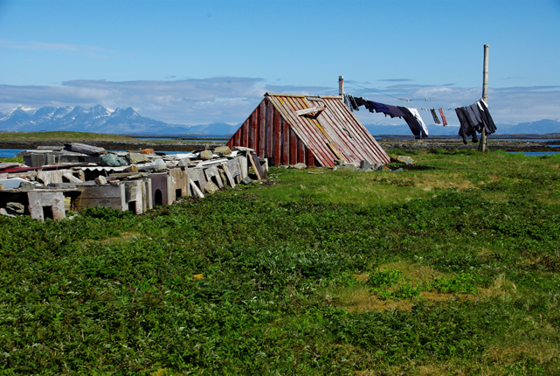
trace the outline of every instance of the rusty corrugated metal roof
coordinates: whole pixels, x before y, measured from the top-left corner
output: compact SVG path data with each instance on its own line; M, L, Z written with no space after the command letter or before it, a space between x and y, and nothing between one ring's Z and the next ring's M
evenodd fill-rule
M276 93L266 93L265 95L290 125L296 134L305 144L319 162L326 167L334 167L334 159L341 159L347 162L359 162L364 160L372 162L390 163L390 158L373 137L346 106L340 96L312 96Z

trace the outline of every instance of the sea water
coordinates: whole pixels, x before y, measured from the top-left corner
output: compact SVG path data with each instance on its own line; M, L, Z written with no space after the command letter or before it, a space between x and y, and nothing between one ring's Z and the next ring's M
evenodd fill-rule
M17 153L21 151L30 150L28 149L0 149L0 158L12 158L16 157ZM156 152L161 152L166 154L167 155L182 154L192 152L190 151L157 151L156 149ZM110 150L108 151L117 152L124 152L124 150Z

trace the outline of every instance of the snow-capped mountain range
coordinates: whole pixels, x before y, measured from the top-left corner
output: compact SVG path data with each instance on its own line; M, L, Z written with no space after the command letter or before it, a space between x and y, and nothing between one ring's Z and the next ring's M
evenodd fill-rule
M141 116L131 107L112 110L108 109L101 105L97 105L87 109L81 106L71 107L44 107L37 109L21 106L5 113L0 112L0 131L36 132L41 131L70 131L121 134L177 135L193 134L208 135L222 135L233 134L239 126L222 123L194 126L171 124Z
M224 136L234 134L240 125L230 125L226 123L219 123L191 126L176 124L170 124L141 116L132 107L109 110L100 104L87 109L81 106L71 107L44 107L37 109L21 106L5 113L0 112L0 131L15 131L26 132L49 131L72 131L114 134L166 136L199 135L209 135ZM497 124L497 134L535 134L560 133L560 121L544 119L539 121L515 124ZM374 135L388 134L401 135L410 135L411 133L404 120L401 125L365 124L369 132ZM456 135L459 127L455 126L444 127L433 125L428 125L430 135Z

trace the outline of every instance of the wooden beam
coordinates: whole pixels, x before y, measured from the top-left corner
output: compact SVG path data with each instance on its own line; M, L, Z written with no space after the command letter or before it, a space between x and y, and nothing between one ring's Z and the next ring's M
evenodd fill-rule
M200 198L204 198L204 194L202 192L194 182L190 179L188 179L189 181L189 183L194 193L200 197Z
M257 177L258 180L262 180L262 176L259 171L256 164L257 163L259 163L259 167L260 167L260 163L258 160L258 156L255 155L257 154L252 154L248 156L248 157ZM256 163L255 161L255 156L256 158Z
M65 144L65 147L70 150L75 152L80 153L91 155L97 155L106 154L107 152L104 148L100 147L97 147L81 143L75 143Z
M324 106L318 106L316 107L311 107L309 108L296 111L295 110L295 114L299 116L306 115L312 113L317 113L316 116L327 108Z
M227 163L222 163L222 167L230 185L233 189L236 185L232 175L231 174L229 169Z

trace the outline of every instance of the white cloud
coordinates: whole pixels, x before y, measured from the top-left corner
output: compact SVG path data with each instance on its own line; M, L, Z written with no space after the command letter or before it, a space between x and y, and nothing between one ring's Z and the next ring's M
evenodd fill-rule
M218 122L239 123L246 119L262 99L265 92L332 95L338 92L337 87L308 87L292 85L269 85L259 78L229 77L214 77L216 78L155 81L129 81L119 82L100 80L73 80L50 86L26 86L0 85L0 110L6 110L21 105L34 107L51 106L72 106L79 105L87 107L99 104L109 108L131 106L142 115L169 123L193 125ZM497 123L512 123L560 118L560 86L544 87L518 87L490 89L489 102L491 113ZM348 84L345 89L356 96L362 96L382 103L420 108L451 108L472 104L481 97L481 88L457 88L451 84L436 86L401 84L373 91ZM355 114L364 123L402 124L402 120L386 118L379 114L372 114L363 109ZM446 112L450 124L458 123L453 110ZM407 102L396 98L412 99Z

